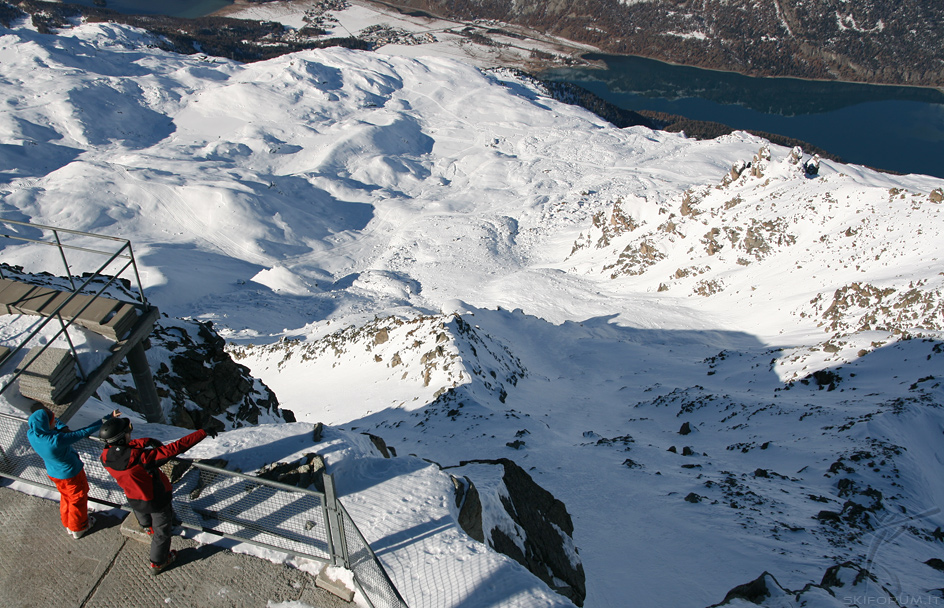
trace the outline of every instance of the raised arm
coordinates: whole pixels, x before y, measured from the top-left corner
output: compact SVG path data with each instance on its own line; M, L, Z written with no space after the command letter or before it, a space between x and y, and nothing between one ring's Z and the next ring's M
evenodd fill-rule
M188 450L208 436L206 430L197 430L173 442L151 449L144 450L141 454L141 461L144 466L160 466L165 461L175 456Z

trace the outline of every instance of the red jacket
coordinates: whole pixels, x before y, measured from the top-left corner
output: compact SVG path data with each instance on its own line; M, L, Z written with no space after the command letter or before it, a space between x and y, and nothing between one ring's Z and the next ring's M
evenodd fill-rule
M106 469L115 479L124 492L132 508L140 512L149 513L161 510L170 503L172 496L172 487L169 480L159 467L167 462L170 458L186 451L208 436L205 430L197 430L170 444L153 447L153 440L147 438L133 439L125 445L115 445L106 447L102 453L101 459Z

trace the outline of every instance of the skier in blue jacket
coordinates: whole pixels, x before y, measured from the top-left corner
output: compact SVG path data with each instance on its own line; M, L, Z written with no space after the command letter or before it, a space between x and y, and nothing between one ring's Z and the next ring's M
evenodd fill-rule
M97 432L105 421L120 415L118 410L84 428L74 431L69 430L61 421L56 419L55 414L37 401L29 418L27 436L31 445L44 462L47 474L56 486L60 494L60 509L61 521L71 535L76 539L80 538L90 530L94 520L88 514L88 500L89 486L83 463L72 446L76 442Z

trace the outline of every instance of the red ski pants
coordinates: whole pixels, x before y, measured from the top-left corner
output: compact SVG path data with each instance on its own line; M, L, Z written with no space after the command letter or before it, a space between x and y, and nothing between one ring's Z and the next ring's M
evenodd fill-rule
M83 469L78 475L68 479L60 479L50 478L55 484L60 494L60 512L62 524L70 531L77 531L84 530L88 524L88 499L89 487L86 474Z

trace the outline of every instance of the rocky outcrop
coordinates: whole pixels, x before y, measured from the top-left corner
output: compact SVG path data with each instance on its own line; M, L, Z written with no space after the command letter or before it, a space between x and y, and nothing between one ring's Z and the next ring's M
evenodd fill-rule
M938 330L944 328L944 297L938 287L925 279L910 283L907 289L900 290L890 287L880 287L866 283L853 283L840 287L833 292L831 302L827 293L820 293L810 301L811 309L821 317L824 330L828 332L849 333L856 331L882 330L901 335L913 329Z
M459 522L470 536L488 543L494 549L516 560L557 592L581 606L586 596L586 585L583 567L572 541L573 523L565 505L537 483L516 463L508 459L464 461L457 467L451 467L457 491L457 505L460 509ZM478 487L475 483L476 478L483 481Z
M307 453L299 460L291 462L280 462L265 466L255 473L258 477L301 488L311 488L319 492L325 492L324 477L326 465L323 457L316 453Z
M791 591L781 586L773 575L768 572L762 573L757 579L735 587L728 592L722 602L710 606L709 608L718 608L724 606L743 606L745 602L770 608L799 608L803 606L816 606L824 608L844 608L850 605L900 606L898 598L887 589L879 584L876 578L866 570L850 562L829 567L819 584L808 584L800 591Z
M474 391L493 396L503 403L508 393L528 373L519 360L505 345L459 315L452 313L404 318L393 316L379 317L362 325L346 327L314 341L283 340L269 345L230 346L227 351L237 360L250 359L282 369L291 365L296 370L304 368L310 374L331 373L339 358L362 365L364 373L377 380L392 381L403 386L413 385L421 399L427 399L430 404L426 409L431 411L455 401L453 392L473 384Z
M147 342L147 355L152 364L152 373L163 408L172 423L183 428L201 428L209 423L218 427L237 428L262 422L295 421L291 410L282 410L274 393L263 383L251 375L247 367L237 364L224 349L225 341L214 331L211 323L163 318L157 323ZM100 396L120 406L136 409L137 393L126 363L123 363L100 390Z
M459 510L458 524L471 537L479 542L485 542L482 520L482 503L476 487L467 476L460 477L452 476L453 483L456 491L456 506Z

